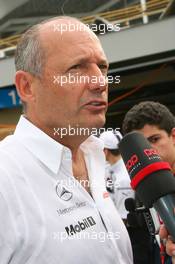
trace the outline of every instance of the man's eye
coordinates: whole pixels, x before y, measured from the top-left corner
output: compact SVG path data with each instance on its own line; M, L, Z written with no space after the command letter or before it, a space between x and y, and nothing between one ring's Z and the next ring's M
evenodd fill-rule
M106 65L105 65L101 64L103 65L98 65L99 68L103 70L107 70L106 71L108 70L108 66Z
M98 65L98 66L102 73L104 73L106 75L108 71L108 67L109 66L105 65L101 64L103 65Z
M68 69L70 70L72 69L76 69L80 68L81 64L76 64L72 66Z
M107 70L108 66L105 64L100 64L99 67L102 68L106 68Z
M150 138L149 141L149 142L153 144L157 142L160 138L158 137L152 137L154 138Z

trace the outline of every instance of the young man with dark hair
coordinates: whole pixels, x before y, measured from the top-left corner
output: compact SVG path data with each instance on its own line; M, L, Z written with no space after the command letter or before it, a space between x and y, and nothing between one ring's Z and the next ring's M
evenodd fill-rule
M132 131L138 131L144 134L144 135L150 143L152 147L156 149L163 160L169 162L173 171L175 170L175 118L171 112L169 111L167 107L157 102L147 101L136 105L128 111L124 119L123 124L123 133L125 134Z
M150 143L153 148L156 149L161 158L165 161L169 163L171 167L173 172L175 172L175 118L173 114L169 110L167 107L157 102L150 101L146 101L138 104L131 108L127 113L124 119L123 124L123 132L124 134L128 133L132 131L138 131L142 133L147 139ZM170 249L167 251L170 255L171 248L175 248L169 240ZM162 238L166 236L166 231L162 231ZM170 263L168 258L166 263Z

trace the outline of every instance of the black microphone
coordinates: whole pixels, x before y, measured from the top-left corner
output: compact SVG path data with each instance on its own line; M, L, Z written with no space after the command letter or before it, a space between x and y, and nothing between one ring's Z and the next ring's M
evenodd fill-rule
M132 132L125 135L119 145L119 149L131 179L131 186L136 192L136 193L147 209L152 207L152 206L156 209L168 230L172 236L175 242L175 180L174 176L171 172L171 168L167 162L163 162L159 156L156 150L151 147L149 143L140 132Z

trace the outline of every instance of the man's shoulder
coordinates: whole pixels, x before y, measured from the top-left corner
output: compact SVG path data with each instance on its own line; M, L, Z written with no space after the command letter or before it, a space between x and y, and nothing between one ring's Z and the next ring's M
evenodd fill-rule
M16 182L17 177L19 176L21 172L22 164L27 163L27 160L24 154L23 148L24 148L22 144L16 139L14 135L10 135L0 142L0 161L1 159L0 166L0 192L5 192L8 190L12 190L12 181Z
M16 139L14 135L10 135L6 137L1 141L0 142L0 153L3 152L5 152L9 150L10 152L10 149L16 149L16 147L20 145L18 140Z
M0 170L3 168L8 168L9 171L12 165L12 164L17 163L14 161L20 161L20 160L22 156L22 149L24 148L20 141L16 138L15 137L14 135L9 135L11 136L8 136L0 142L0 158L1 162L0 163Z
M12 135L10 135L6 137L1 141L0 142L0 151L4 149L8 148L8 145L10 148L11 143L9 143L13 141L13 137L15 136Z

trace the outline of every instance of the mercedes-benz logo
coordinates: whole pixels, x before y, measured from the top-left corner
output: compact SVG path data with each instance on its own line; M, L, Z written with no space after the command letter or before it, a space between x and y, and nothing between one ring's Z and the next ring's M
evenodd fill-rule
M56 188L56 192L59 198L60 198L65 201L67 201L71 199L73 195L72 192L71 192L64 187L61 183L57 183Z

